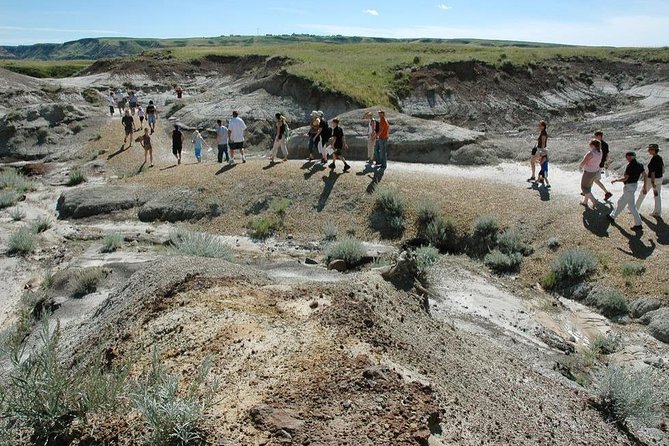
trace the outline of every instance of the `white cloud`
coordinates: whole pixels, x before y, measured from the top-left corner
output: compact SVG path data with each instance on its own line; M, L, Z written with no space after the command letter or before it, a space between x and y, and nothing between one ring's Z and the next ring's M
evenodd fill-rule
M378 16L379 14L379 12L377 10L373 9L369 9L362 11L365 13L374 16Z
M452 9L451 7L443 3L442 3L435 6L439 9L444 10L448 10Z

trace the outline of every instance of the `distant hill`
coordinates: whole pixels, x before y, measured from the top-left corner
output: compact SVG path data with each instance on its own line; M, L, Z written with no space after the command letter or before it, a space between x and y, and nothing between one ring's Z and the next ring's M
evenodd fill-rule
M146 50L185 47L208 47L249 45L260 44L265 45L307 42L338 43L402 42L418 42L433 43L440 42L467 45L503 47L507 46L522 47L548 47L560 45L526 42L498 41L492 41L477 39L394 39L359 37L333 36L321 36L294 34L290 35L244 36L225 36L205 38L167 39L105 38L89 38L57 44L45 43L41 44L14 46L0 46L0 59L72 60L95 60L105 58L129 56L139 54Z

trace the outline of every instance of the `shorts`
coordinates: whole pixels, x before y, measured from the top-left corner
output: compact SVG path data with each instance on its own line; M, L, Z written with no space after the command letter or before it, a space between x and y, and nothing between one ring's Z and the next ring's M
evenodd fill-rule
M150 124L155 124L156 122L156 116L153 114L147 116L147 122Z
M133 128L125 127L125 134L127 135L131 135L133 132Z
M109 107L111 115L112 114L114 113L114 106L110 105Z
M230 142L230 145L229 143L230 150L239 150L243 149L244 145L244 141L240 141L242 142Z
M334 148L333 155L339 157L344 157L344 149L342 148Z
M592 186L596 177L597 173L598 174L598 170L597 172L583 172L581 183L581 189L584 195L585 194L590 194L591 192Z
M176 155L180 155L182 151L182 146L173 146L172 151L172 152L176 157Z
M548 163L546 162L542 163L541 164L540 170L538 175L541 177L546 178L548 177Z
M130 102L129 105L131 108L135 108L137 107L137 103L135 102Z
M146 151L150 151L152 150L152 146L150 145L144 145L144 150Z
M142 124L144 120L144 116L140 116L139 119Z
M597 171L595 176L594 181L600 181L601 179L601 169Z

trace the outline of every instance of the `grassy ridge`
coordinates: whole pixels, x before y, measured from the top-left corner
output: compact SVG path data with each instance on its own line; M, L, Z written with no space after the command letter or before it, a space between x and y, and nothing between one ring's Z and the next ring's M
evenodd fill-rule
M93 62L86 60L56 61L28 60L0 60L0 67L18 73L37 78L61 78L73 76L89 66Z

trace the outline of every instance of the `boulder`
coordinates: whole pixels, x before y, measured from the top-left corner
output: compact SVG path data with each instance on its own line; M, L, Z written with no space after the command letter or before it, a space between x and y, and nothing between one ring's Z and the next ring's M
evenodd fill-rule
M639 318L643 316L647 313L658 309L661 307L661 303L658 299L646 296L637 299L630 303L630 312L631 316L635 318Z
M221 211L219 205L212 203L206 206L201 203L201 196L196 192L186 189L181 190L177 189L170 189L157 194L141 206L138 212L138 217L140 221L147 222L160 221L175 222L189 220L197 220L209 216L215 216L220 215Z
M275 432L284 431L292 435L294 435L302 429L305 423L301 420L293 413L287 410L275 408L266 404L261 404L251 408L250 413L251 419L259 426L271 432Z
M341 259L336 259L329 262L328 267L329 270L335 270L341 272L345 272L347 269L347 265L345 261Z
M441 122L423 119L388 110L386 114L390 125L390 132L388 146L388 158L392 161L418 162L447 164L452 162L452 155L462 147L473 144L483 137L483 133L470 130ZM364 109L360 109L344 113L338 116L349 147L345 152L346 158L363 160L367 158L367 121L362 119L365 112L372 111L375 117L378 107ZM292 135L288 143L288 147L291 157L301 157L307 155L308 146L307 127L292 130ZM330 121L334 116L325 116Z
M453 152L451 156L451 163L458 165L493 165L499 163L499 159L497 154L493 148L484 146L477 144L468 144Z
M648 332L655 338L665 343L669 343L669 308L665 307L647 313L643 316L648 322Z
M142 204L146 201L145 194L139 188L132 186L114 186L107 185L103 186L98 186L79 188L66 191L62 193L57 202L56 209L59 213L59 218L73 218L75 219L116 212L122 210L129 209Z

